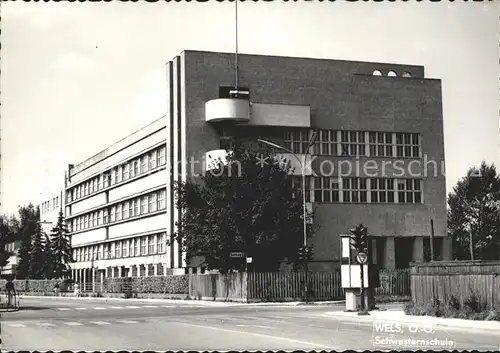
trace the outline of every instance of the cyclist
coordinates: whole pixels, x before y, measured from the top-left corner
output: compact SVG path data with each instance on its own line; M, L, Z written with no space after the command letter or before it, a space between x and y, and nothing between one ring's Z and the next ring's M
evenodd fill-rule
M8 300L7 307L10 307L12 304L13 295L15 299L16 294L15 287L12 281L12 279L8 279L8 280L5 287L7 294Z

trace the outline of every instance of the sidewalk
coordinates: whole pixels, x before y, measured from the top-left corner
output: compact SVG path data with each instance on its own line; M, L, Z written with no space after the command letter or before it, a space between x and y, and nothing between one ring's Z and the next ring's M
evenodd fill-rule
M53 300L58 299L69 300L106 301L151 302L174 304L176 303L184 305L189 305L213 307L224 307L247 306L297 306L320 305L334 305L343 303L346 301L336 301L314 302L307 303L301 302L262 302L252 303L223 301L203 300L164 299L133 298L125 299L126 298L103 297L85 297L63 296L58 297L52 296L40 296L26 295L24 296L20 295L21 306L24 299L42 299Z
M401 310L391 310L389 311L371 311L369 315L358 315L357 312L347 312L343 311L333 312L327 312L323 315L327 316L370 322L374 322L416 324L453 328L461 328L485 330L498 332L500 336L500 321L483 321L448 318L440 318L428 316L417 316L407 315Z

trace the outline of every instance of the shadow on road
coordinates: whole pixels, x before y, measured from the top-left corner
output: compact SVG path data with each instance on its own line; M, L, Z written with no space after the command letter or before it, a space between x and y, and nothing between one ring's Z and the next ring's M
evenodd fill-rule
M51 309L50 307L32 306L22 306L17 310L20 311L30 311L43 310L47 310Z

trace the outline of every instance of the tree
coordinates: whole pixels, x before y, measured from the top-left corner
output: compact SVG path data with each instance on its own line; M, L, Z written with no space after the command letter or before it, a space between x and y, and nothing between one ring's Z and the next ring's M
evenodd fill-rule
M44 236L39 220L36 224L35 231L32 238L32 243L30 253L30 257L29 270L28 277L34 279L39 279L44 277L45 261L44 251L42 239Z
M465 177L458 181L452 192L448 196L448 231L453 240L453 253L455 259L492 260L500 258L500 177L497 173L495 166L483 162L479 168L474 167L469 169Z
M29 277L31 255L30 255L32 244L32 237L36 230L37 224L39 220L39 211L38 207L35 208L31 203L27 206L21 207L19 209L19 230L17 235L21 242L21 245L18 252L19 260L16 276L21 279Z
M284 260L295 262L298 256L298 249L303 243L302 199L300 191L292 187L290 167L277 163L276 157L267 149L249 149L243 140L234 140L225 164L221 160L216 168L197 179L175 185L177 207L182 210L175 239L180 242L188 260L198 256L203 256L208 269L216 269L222 273L244 268L244 259L230 259L230 252L243 251L253 258L252 266L255 271L272 271L277 269ZM313 229L309 226L308 237L313 233Z
M19 224L18 220L14 217L7 217L3 215L0 218L0 268L5 267L9 262L9 258L14 254L6 248L7 244L14 242L18 233Z
M64 216L62 211L60 210L56 226L52 230L51 234L49 238L49 243L47 249L48 252L46 256L50 262L47 266L46 272L49 278L62 278L68 276L71 270L70 265L73 261L71 244L68 235L68 230Z

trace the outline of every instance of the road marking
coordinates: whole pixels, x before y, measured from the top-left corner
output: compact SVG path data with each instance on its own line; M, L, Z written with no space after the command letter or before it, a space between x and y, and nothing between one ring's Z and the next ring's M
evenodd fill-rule
M91 323L98 325L107 325L111 324L109 322L99 321L91 321Z
M166 308L172 308L176 306L172 305L164 305L161 307Z
M137 306L126 306L126 308L131 309L138 309L141 307Z
M138 323L138 321L128 320L118 320L118 322L127 324L131 324Z
M38 323L39 326L47 326L51 327L55 326L54 324L50 323Z
M58 310L63 311L68 311L71 309L69 308L58 308Z
M336 347L329 347L315 343L297 340L284 337L275 336L259 333L249 332L229 329L212 327L177 321L177 323L190 326L213 330L226 332L243 334L247 335L251 335L285 341L297 344L308 346L321 348L326 349L326 348L331 349L336 349L340 350L342 348Z
M104 310L107 308L101 307L95 307L92 309L99 310Z
M82 307L80 308L75 308L75 310L87 310L87 308Z
M141 307L146 308L158 308L158 306L148 305L144 305Z
M13 324L8 324L9 327L27 327L23 324L17 323L11 323Z
M83 324L78 322L66 322L63 324L70 326L83 326Z
M235 325L238 327L254 327L268 329L273 329L273 327L268 326L256 325L252 325L240 324Z
M286 320L290 319L289 317L279 316L269 316L269 318L276 319L281 319Z
M111 306L112 309L123 309L123 307L117 306Z

